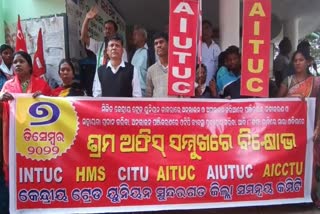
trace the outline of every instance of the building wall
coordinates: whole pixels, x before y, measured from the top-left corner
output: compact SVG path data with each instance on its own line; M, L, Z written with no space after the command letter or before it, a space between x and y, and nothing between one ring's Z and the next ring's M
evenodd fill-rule
M39 18L43 16L49 16L57 14L66 13L65 0L0 0L0 44L4 43L5 41L4 22L11 24L16 22L18 14L19 14L22 20L34 18Z
M3 44L5 42L4 29L4 21L3 17L4 19L3 12L3 0L0 0L0 44Z

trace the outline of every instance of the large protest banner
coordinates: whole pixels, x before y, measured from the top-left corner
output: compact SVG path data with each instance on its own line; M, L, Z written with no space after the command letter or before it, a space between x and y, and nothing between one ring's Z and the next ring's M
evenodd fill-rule
M152 99L98 99L86 98L74 99L41 97L36 99L20 95L10 105L10 204L12 213L42 213L51 211L55 213L81 213L185 209L228 207L310 202L314 113L314 99L309 99L305 102L297 99L226 100L186 99L165 99L156 101Z

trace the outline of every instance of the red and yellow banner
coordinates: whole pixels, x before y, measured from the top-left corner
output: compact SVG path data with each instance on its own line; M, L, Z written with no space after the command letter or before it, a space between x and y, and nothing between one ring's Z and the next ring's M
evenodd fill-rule
M169 26L169 47L168 90L168 95L179 96L188 96L186 97L194 96L195 90L194 86L195 80L196 57L197 49L197 36L198 30L199 8L199 0L170 0L170 8L169 15L170 19Z
M242 61L241 86L241 95L256 97L269 97L269 65L270 51L271 29L271 0L243 0L243 33L242 44L243 42Z
M310 202L312 158L312 142L307 143L307 139L312 139L314 111L314 103L295 101L293 99L281 100L214 101L189 99L172 99L157 101L150 99L133 100L129 99L97 99L83 98L78 100L59 98L42 98L18 97L11 103L10 144L10 184L11 210L33 212L47 210L63 211L65 213L78 213L174 209L191 209Z

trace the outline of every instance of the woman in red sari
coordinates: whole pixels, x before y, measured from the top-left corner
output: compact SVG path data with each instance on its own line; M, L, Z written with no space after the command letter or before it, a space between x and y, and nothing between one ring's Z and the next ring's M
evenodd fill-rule
M320 103L320 77L314 76L310 74L309 69L312 63L312 58L307 52L302 50L297 50L294 54L292 58L293 63L295 72L294 74L288 77L282 82L278 95L280 97L299 97L303 98L308 97L316 97L316 111L314 137L314 159L312 197L317 207L320 207L320 111L319 105Z
M13 63L15 73L15 77L5 83L1 91L2 93L0 97L0 101L7 101L13 99L12 94L19 93L32 93L34 97L35 97L41 94L51 96L51 89L47 83L43 79L32 76L32 62L31 57L27 52L19 51L14 54L14 58Z
M1 91L0 99L3 103L3 167L6 177L6 181L8 181L8 149L9 147L8 142L9 128L8 130L9 108L8 103L3 101L9 101L14 99L14 94L21 93L28 93L33 94L33 97L36 97L42 94L43 95L51 96L51 89L47 83L42 79L32 76L32 61L31 57L27 52L19 51L14 54L13 66L14 66L15 75L13 79L7 81L4 85Z
M65 97L68 96L84 96L85 94L78 83L74 82L75 75L75 71L74 67L72 63L69 59L62 59L59 64L59 68L58 72L63 84L52 91L53 96Z

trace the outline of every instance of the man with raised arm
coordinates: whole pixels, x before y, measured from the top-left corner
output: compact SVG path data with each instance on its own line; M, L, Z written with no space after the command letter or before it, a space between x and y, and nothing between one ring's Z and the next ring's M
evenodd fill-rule
M98 41L90 37L88 32L89 26L89 22L96 17L99 11L97 6L94 6L87 12L86 16L82 25L81 33L81 37L80 38L84 45L96 55L97 59L97 68L102 65L106 65L109 59L106 49L109 39L117 34L118 28L118 27L115 21L111 20L109 20L105 21L104 26L104 41ZM127 54L124 48L122 57L123 61L127 62Z

